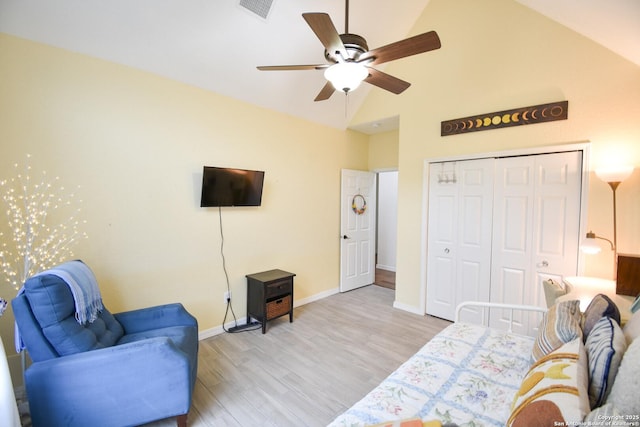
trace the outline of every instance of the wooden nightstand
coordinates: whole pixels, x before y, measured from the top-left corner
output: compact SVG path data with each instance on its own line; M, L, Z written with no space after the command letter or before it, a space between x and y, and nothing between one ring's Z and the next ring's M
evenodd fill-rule
M250 323L250 319L254 318L262 324L262 333L266 333L266 323L269 321L284 315L289 314L289 320L293 323L293 278L296 274L276 269L248 275L246 276L248 289L247 298L247 323Z

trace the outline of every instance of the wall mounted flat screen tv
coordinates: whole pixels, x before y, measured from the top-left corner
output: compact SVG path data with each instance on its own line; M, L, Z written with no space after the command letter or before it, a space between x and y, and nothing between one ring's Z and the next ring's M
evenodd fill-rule
M261 204L264 176L264 171L260 171L204 166L203 175L201 201L201 207L247 206L260 206Z

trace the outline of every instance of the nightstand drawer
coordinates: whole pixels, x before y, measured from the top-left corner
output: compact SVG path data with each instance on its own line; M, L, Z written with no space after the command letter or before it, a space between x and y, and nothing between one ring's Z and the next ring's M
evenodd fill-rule
M272 297L283 296L283 295L292 293L293 286L291 278L285 280L277 281L266 285L265 296L268 299Z
M266 320L270 320L278 317L288 313L291 311L291 295L286 295L285 297L277 299L267 302L266 307Z

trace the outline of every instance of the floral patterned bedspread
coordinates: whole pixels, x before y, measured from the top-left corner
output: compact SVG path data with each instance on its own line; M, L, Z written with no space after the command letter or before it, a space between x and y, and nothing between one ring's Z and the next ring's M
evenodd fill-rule
M435 419L464 426L504 426L509 416L511 403L529 366L533 342L532 338L480 326L463 323L456 323L447 327L366 396L332 422L329 427L355 427L414 417L419 417L426 421Z

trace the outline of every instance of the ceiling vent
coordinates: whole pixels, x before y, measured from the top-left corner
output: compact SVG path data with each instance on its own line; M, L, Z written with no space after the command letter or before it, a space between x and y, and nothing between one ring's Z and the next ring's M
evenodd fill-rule
M268 18L271 9L273 4L274 0L240 0L239 3L240 6L251 12L265 20Z

